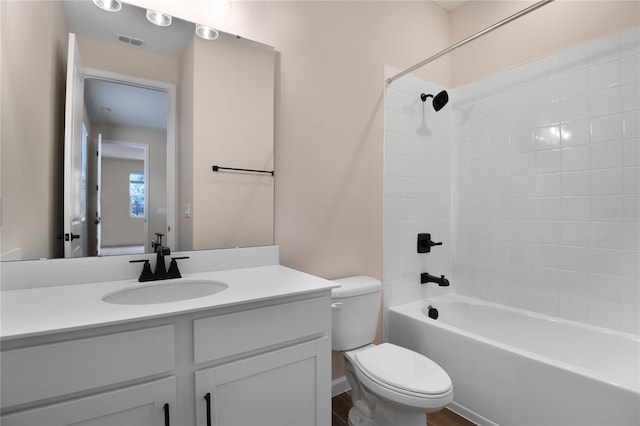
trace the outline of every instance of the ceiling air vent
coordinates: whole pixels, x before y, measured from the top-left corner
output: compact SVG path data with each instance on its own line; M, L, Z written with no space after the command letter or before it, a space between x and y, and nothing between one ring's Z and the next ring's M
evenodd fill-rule
M133 46L140 47L144 44L144 41L133 37L120 34L117 34L117 39L122 42Z

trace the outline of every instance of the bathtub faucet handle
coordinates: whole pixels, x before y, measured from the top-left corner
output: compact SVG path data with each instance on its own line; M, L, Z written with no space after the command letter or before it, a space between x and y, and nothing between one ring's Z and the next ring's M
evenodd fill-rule
M431 247L436 246L440 246L444 243L440 242L436 242L432 241L431 234L429 233L419 233L417 239L417 253L428 253L431 251Z

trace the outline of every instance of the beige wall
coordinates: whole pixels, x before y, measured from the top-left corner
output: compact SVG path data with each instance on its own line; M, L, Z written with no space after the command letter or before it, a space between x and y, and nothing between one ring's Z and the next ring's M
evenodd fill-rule
M276 123L276 241L281 247L281 263L327 278L364 274L382 278L383 138L383 116L384 64L399 68L411 65L432 52L445 47L450 42L447 14L436 5L426 2L294 2L269 4L268 16L272 24L260 39L274 45L280 53L279 84ZM434 67L434 78L448 83L448 60Z
M136 77L177 84L179 77L179 60L175 57L165 56L109 42L100 41L85 37L77 37L78 44L81 54L83 66Z
M22 249L23 258L55 257L62 254L62 244L52 236L62 232L62 203L54 196L62 192L62 173L61 168L63 151L64 95L67 45L67 26L59 4L37 5L33 2L1 1L0 5L2 21L0 27L2 33L1 64L1 122L0 148L2 152L1 176L2 218L0 252L6 252L17 248ZM44 6L47 10L39 14L34 8ZM32 107L33 99L39 99L36 108Z
M178 246L182 249L199 249L273 244L273 178L269 175L228 172L213 173L212 166L273 170L274 50L268 46L223 34L217 41L209 42L195 38L181 59L180 122L180 163L181 175L178 212L180 230Z
M458 86L549 55L606 35L616 33L640 23L640 1L569 1L557 0L529 14L474 41L452 53L452 86ZM472 1L451 13L451 26L453 39L457 42L529 6L535 2L513 1Z
M215 173L211 170L213 164L224 167L264 170L273 170L274 98L274 52L272 48L261 44L223 34L217 41L209 42L196 38L195 45L193 163L193 198L192 202L193 224L193 249L273 245L273 200L274 180L271 175L222 171Z

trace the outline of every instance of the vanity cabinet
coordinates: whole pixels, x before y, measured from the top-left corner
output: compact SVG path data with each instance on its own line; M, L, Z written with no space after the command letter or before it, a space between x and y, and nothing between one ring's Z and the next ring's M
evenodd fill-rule
M196 425L279 426L323 425L330 424L330 418L327 418L328 410L319 410L317 405L318 395L328 392L324 385L327 366L326 354L329 350L329 339L324 338L274 351L222 365L201 370L195 373L196 405Z
M204 365L213 362L216 366L195 370L196 425L234 425L241 426L269 425L280 426L330 425L330 343L329 338L330 322L329 297L318 297L244 311L194 320L194 363ZM234 359L228 362L216 361Z
M121 324L15 340L3 345L1 354L2 382L0 423L4 426L111 425L201 426L210 425L272 425L285 426L326 425L331 423L330 390L330 292L326 290L321 292L184 313L158 318L133 321Z
M2 370L2 390L1 397L3 412L10 407L33 407L10 412L0 418L2 426L113 425L155 425L176 424L175 411L177 407L175 378L171 374L175 368L175 330L172 324L117 333L109 333L94 337L75 339L32 345L8 350L3 350L0 359ZM134 386L122 386L131 381L143 382ZM148 380L154 376L170 376L159 380Z

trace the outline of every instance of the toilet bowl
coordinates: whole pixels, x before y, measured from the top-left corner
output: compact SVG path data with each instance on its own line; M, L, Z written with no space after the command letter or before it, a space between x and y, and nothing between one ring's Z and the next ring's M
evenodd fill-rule
M333 334L333 349L343 352L345 360L345 374L352 390L353 407L349 413L349 422L351 426L362 425L385 426L425 426L425 414L443 409L453 399L453 390L450 378L442 368L423 355L390 343L375 345L371 343L375 338L381 291L381 283L373 278L360 276L336 280L342 287L332 290Z

